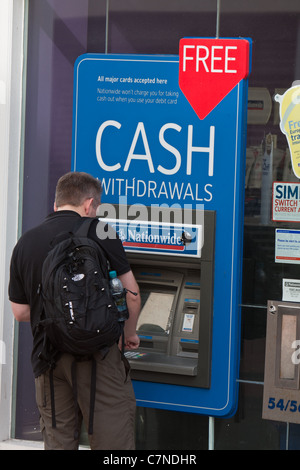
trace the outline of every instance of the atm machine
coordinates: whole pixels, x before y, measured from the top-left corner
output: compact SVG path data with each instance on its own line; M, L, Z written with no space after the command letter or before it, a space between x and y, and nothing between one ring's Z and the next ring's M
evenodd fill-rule
M142 307L138 324L140 349L127 352L137 404L142 407L152 407L222 417L232 416L237 409L239 382L241 287L245 165L245 150L248 78L251 66L251 39L194 38L183 41L179 56L161 55L84 54L77 59L74 70L74 86L72 171L85 171L102 180L103 197L99 215L114 226L121 239L141 291ZM194 67L197 50L215 51L228 57L221 74L205 71L200 77ZM185 57L193 72L185 82L180 60L182 50L189 53ZM176 206L179 212L189 209L193 216L181 225L173 210ZM163 100L126 99L129 95L141 97L141 93L164 96ZM170 91L176 96L175 100L165 99ZM140 206L140 215L133 212ZM203 215L199 223L196 216ZM108 81L115 76L116 82ZM147 77L144 84L141 77Z
M142 305L137 327L137 332L140 339L140 346L138 350L125 352L132 368L131 377L137 380L206 388L210 387L212 329L214 252L215 211L203 211L201 228L202 238L202 245L199 253L190 255L188 250L183 249L189 242L190 233L176 223L176 228L181 234L180 240L183 248L179 254L175 251L158 254L158 244L156 243L143 250L143 244L139 243L139 247L134 246L134 242L122 239L135 277L139 285ZM120 232L120 226L115 228ZM172 222L168 230L172 229Z

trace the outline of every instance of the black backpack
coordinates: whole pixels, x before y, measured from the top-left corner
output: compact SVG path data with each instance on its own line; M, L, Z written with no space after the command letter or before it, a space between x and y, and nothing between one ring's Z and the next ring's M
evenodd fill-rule
M75 233L62 234L58 237L63 238L54 245L43 263L40 289L43 303L43 317L39 326L43 328L53 348L58 351L80 357L92 354L104 348L108 348L118 341L122 332L122 325L119 321L119 313L109 289L109 279L108 262L100 246L87 236L90 226L96 219L86 218Z
M76 361L91 358L92 369L91 386L95 387L95 373L96 361L92 358L95 352L102 350L104 356L109 347L116 343L122 335L124 322L119 320L118 310L115 304L109 288L109 267L107 259L99 244L88 237L88 232L95 219L91 218L84 218L79 227L75 229L73 233L61 233L53 240L51 249L43 263L41 283L38 290L42 298L42 315L38 327L44 331L44 345L40 357L48 362L50 367L50 378L52 409L52 427L56 426L55 416L54 391L52 375L56 360L60 353L68 353L74 355L74 360L72 373L73 379L74 399L76 403ZM92 418L94 403L91 403L89 434L92 432Z

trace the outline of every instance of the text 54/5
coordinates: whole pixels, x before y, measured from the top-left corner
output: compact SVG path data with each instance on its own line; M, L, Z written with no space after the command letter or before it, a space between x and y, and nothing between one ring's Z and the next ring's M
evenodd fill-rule
M291 400L287 399L285 400L281 398L276 400L273 396L269 398L268 407L270 409L274 409L276 408L284 412L300 412L300 403L295 400Z

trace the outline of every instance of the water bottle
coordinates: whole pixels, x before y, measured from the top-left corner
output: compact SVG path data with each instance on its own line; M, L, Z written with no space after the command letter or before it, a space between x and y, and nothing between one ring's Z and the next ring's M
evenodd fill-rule
M111 271L109 272L110 282L110 288L113 298L118 310L119 314L119 321L124 321L129 318L128 317L128 312L126 300L126 291L123 287L121 280L117 277L117 275L116 271Z

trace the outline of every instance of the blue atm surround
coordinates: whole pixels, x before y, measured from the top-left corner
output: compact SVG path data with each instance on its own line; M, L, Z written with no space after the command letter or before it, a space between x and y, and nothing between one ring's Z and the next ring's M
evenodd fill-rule
M102 203L129 207L133 205L175 207L194 211L203 210L214 214L214 256L212 278L213 298L211 316L210 367L208 386L191 386L145 380L134 380L134 387L138 406L142 406L203 414L213 416L230 416L235 412L238 400L238 386L240 335L240 311L242 260L246 122L247 104L247 80L242 80L204 120L199 119L180 90L178 84L179 56L153 56L88 54L79 57L75 63L74 76L74 97L72 170L89 172L103 182ZM160 258L181 265L180 256L167 258L163 253ZM135 253L133 257L138 258L140 253ZM159 260L159 254L153 258Z

